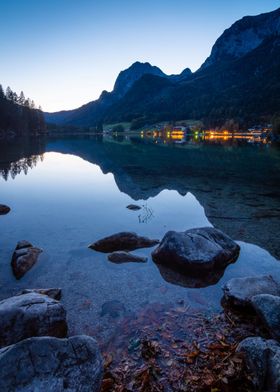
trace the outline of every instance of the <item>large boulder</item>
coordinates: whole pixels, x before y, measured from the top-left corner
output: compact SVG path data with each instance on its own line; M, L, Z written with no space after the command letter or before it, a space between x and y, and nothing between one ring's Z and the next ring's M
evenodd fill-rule
M9 213L10 211L10 207L6 206L7 205L0 204L0 215L5 215Z
M37 262L39 256L42 251L41 249L35 247L29 242L24 240L19 242L18 243L12 257L11 265L12 265L13 272L16 278L19 279L29 270L31 269L33 265Z
M146 248L151 247L159 243L159 240L150 239L146 237L139 236L135 233L131 232L121 232L116 234L106 237L88 246L90 248L100 252L109 253L122 250L128 251L133 250L140 248Z
M239 278L234 278L228 281L223 287L224 294L224 298L230 305L237 306L251 306L251 301L252 297L259 294L263 294L280 295L280 287L274 280L270 275L262 275L258 276Z
M280 297L268 294L260 294L252 297L251 301L254 308L266 326L269 331L271 335L274 339L280 340Z
M236 351L244 353L245 357L246 363L253 376L253 380L256 390L262 392L266 391L269 392L276 392L280 390L280 346L275 340L266 340L260 337L251 337L242 341Z
M118 252L114 252L108 255L108 260L114 263L118 264L130 262L138 262L143 263L147 262L147 257L139 256L140 255L135 255L131 253L122 251L116 251Z
M61 392L65 391L74 392L99 392L101 385L103 373L103 366L102 359L95 340L88 336L75 336L67 339L59 339L52 337L42 337L30 338L0 350L0 367L1 371L0 386L0 391L14 391L21 392L48 391Z
M188 230L184 232L179 232L171 231L167 232L157 248L153 251L152 256L155 263L160 264L179 271L194 274L200 274L203 272L210 272L216 270L224 269L229 264L235 261L239 255L240 247L229 237L217 229L209 227Z
M11 297L0 302L0 347L9 345L30 337L43 336L45 335L59 337L65 337L67 334L66 311L61 303L45 295L34 293L25 294Z

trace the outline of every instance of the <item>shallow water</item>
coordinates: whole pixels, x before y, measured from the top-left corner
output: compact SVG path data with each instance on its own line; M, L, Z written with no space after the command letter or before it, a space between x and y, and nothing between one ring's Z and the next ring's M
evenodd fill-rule
M142 308L155 304L175 305L183 301L188 307L208 313L220 310L222 293L221 287L228 278L269 273L280 281L280 265L277 257L280 211L278 187L280 167L279 151L270 146L216 145L194 144L183 146L158 146L128 139L121 141L90 138L66 138L27 142L21 146L1 145L0 166L2 176L0 180L0 202L9 205L12 210L8 215L0 217L1 246L0 259L0 297L5 298L25 288L48 287L61 287L63 291L62 301L66 306L71 333L93 333L107 339L116 331L117 320L135 315ZM222 229L240 243L241 251L239 259L226 268L223 276L200 280L186 279L177 275L168 276L153 263L150 256L152 249L141 249L134 252L149 257L147 264L133 263L117 265L108 261L106 255L88 249L87 245L102 237L120 231L133 231L151 238L161 239L167 230L183 231L190 228L213 225ZM19 281L14 278L10 266L11 256L17 241L25 239L44 250L37 264ZM136 204L142 207L140 211L132 211L125 208L129 204Z

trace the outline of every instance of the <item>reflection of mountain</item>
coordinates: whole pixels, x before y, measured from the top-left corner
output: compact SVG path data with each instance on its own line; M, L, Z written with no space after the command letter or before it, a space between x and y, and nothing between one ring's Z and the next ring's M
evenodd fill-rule
M207 217L214 226L222 230L235 239L254 243L270 251L275 257L280 258L280 253L277 235L280 229L280 194L279 190L280 170L280 156L279 151L263 147L249 146L236 148L204 145L191 145L181 148L158 146L147 144L135 144L97 141L93 139L66 139L49 142L48 150L77 155L90 162L99 165L104 173L112 172L117 185L121 191L127 194L135 200L144 199L155 196L164 189L176 190L183 195L190 191L203 206Z
M36 166L38 161L43 159L43 154L45 151L45 139L41 138L32 138L23 138L19 139L15 142L14 140L10 142L8 141L1 141L0 146L0 176L2 176L6 181L10 175L13 179L14 178L23 171L26 175L29 170Z
M184 196L188 191L194 195L204 208L207 217L212 224L235 239L254 243L271 252L275 257L280 258L278 235L280 231L280 155L278 150L264 146L228 147L213 145L189 145L182 147L169 147L137 143L102 142L102 137L98 139L90 138L76 138L52 139L47 146L47 150L76 155L92 163L99 165L104 173L112 172L119 189L135 200L144 199L155 196L164 189L176 190ZM44 152L45 144L44 140L32 139L28 141L23 141L18 145L0 145L0 174L6 179L8 172L13 176L22 170L26 171L36 163L40 155Z

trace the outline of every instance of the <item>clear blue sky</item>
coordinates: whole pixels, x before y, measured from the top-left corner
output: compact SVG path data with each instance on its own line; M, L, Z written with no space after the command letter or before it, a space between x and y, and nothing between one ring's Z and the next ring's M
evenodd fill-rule
M6 88L8 84L17 92L23 91L45 110L52 111L75 108L98 97L102 90L111 90L119 71L126 68L136 61L146 61L158 66L166 73L179 73L186 67L196 70L209 54L212 46L221 33L235 21L246 15L253 15L274 10L280 6L279 0L146 0L2 0L0 4L0 83Z

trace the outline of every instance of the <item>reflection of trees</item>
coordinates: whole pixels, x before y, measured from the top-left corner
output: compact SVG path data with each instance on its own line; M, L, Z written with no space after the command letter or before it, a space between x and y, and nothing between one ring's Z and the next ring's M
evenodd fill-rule
M0 144L0 177L3 177L6 181L10 177L13 179L22 172L25 174L27 174L29 170L35 167L39 161L43 161L44 157L45 147L45 138L25 138L19 140L3 143Z
M43 161L44 157L43 153L42 155L33 155L29 157L20 159L19 161L9 163L5 168L0 168L0 176L1 176L6 180L8 180L9 176L13 179L19 174L23 171L25 175L27 174L29 169L31 169L35 167L39 161Z

